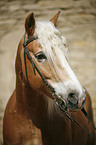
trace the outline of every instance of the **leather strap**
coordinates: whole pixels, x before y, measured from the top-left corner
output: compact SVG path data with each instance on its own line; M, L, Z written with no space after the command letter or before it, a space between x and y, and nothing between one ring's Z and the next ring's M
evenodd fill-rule
M27 50L27 45L31 42L39 38L34 36L32 37L26 41L25 40L25 35L24 37L24 41L23 45L24 49L24 58L25 68L26 78L29 85L31 88L31 86L28 79L27 71L26 58L26 54L28 59L32 65L33 71L34 69L34 74L36 75L35 69L36 70L42 79L45 84L52 92L52 96L53 96L55 101L58 106L65 114L72 122L74 122L80 127L88 134L95 138L96 138L96 136L91 133L87 130L79 123L72 117L68 114L67 109L66 103L61 97L57 95L54 88L49 84L40 71L35 64L30 54L28 48ZM90 120L87 113L83 107L81 110L92 126L96 131L96 129L94 125Z

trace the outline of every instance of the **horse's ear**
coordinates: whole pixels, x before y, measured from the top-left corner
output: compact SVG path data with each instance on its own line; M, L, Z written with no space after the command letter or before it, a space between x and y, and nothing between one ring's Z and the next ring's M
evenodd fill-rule
M58 17L61 11L56 12L58 13L50 20L56 27L57 23Z
M34 34L35 26L35 22L34 13L30 13L26 18L25 23L25 29L28 35L28 36L32 36Z

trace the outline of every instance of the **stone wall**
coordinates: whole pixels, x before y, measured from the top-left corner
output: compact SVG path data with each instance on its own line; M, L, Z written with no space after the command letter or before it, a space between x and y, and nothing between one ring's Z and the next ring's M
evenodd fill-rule
M66 36L69 46L69 62L76 75L80 81L82 85L86 87L90 94L92 99L92 105L94 110L94 114L95 124L96 126L96 0L12 0L0 0L0 145L1 145L2 139L2 134L1 136L2 128L2 120L5 106L11 94L15 87L15 59L17 47L19 41L24 32L24 21L26 16L29 12L33 11L37 20L49 19L59 10L61 10L61 14L59 18L58 27L59 30Z

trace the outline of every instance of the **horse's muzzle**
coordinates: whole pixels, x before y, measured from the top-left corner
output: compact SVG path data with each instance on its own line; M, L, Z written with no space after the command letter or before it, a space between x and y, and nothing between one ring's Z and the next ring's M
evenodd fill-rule
M82 97L78 97L73 93L72 93L70 94L69 95L67 99L67 109L71 111L76 111L83 108L84 105L86 100L86 96L84 92Z

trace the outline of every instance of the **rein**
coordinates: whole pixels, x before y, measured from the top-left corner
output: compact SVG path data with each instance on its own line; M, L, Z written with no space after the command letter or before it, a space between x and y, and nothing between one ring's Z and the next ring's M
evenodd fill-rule
M51 90L52 94L52 95L54 98L54 100L57 105L65 114L72 122L74 122L80 127L88 134L95 138L96 140L96 136L91 133L80 124L72 117L71 117L67 111L67 105L66 101L62 99L62 97L57 95L55 89L49 84L40 71L35 64L31 56L27 47L27 46L30 42L34 42L33 41L38 39L38 38L37 36L33 36L29 39L26 41L25 38L26 40L26 36L24 36L24 41L23 45L24 49L24 58L25 68L26 78L29 85L31 88L31 86L28 79L27 71L26 58L26 54L28 59L32 65L32 67L34 71L34 75L36 75L36 70L47 87ZM81 110L85 116L88 120L89 122L96 131L96 129L94 125L90 120L86 111L83 107Z

